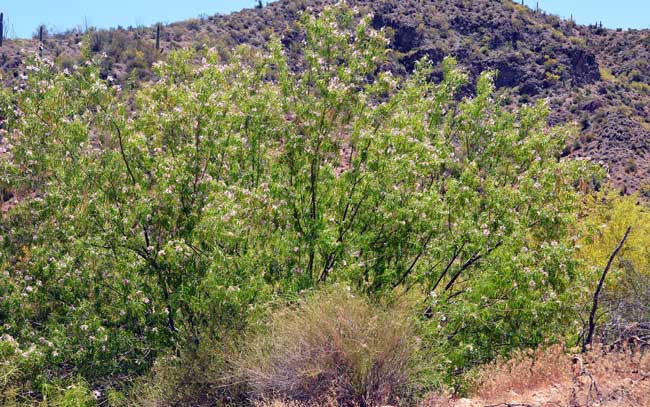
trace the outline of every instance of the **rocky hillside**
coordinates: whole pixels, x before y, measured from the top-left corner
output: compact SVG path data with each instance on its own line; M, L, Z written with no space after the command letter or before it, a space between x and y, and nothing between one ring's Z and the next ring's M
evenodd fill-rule
M497 84L508 103L528 103L540 98L548 100L551 107L550 123L575 122L580 134L565 148L566 155L600 161L608 167L612 184L627 193L639 190L650 193L650 34L648 30L608 30L596 25L582 26L507 0L347 0L363 14L372 13L374 27L386 27L393 39L391 45L392 53L386 68L400 75L408 75L417 60L425 56L437 64L447 55L454 55L474 77L485 69L498 69ZM162 27L160 49L155 46L156 28L120 28L89 33L92 53L105 54L102 75L133 86L152 78L150 65L172 49L184 47L216 47L227 59L230 49L239 44L262 46L272 34L279 34L294 51L298 65L301 40L295 25L305 9L318 10L333 0L279 0L260 9L249 9L228 15L218 15L185 21ZM48 37L43 44L43 54L63 68L78 64L82 33L73 31ZM34 40L7 41L0 51L0 72L7 78L18 77L24 69L24 56L37 52L38 42ZM465 92L473 92L470 85Z

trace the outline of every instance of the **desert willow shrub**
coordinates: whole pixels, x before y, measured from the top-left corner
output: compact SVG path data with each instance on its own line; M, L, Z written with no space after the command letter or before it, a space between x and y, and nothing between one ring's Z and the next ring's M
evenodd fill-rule
M493 71L480 76L475 96L459 100L458 92L468 79L451 58L442 62L443 78L438 84L431 81L433 67L424 59L408 79L398 79L378 69L386 54L386 37L343 5L303 19L304 42L299 70L293 70L279 40L270 41L266 52L241 46L227 62L211 49L198 56L188 51L176 51L155 66L157 79L132 95L99 76L96 61L59 73L46 61L35 61L17 89L3 89L0 101L3 136L9 144L9 158L2 161L2 182L28 196L2 223L0 305L3 329L28 347L33 344L47 355L47 364L73 366L88 377L143 371L159 351L175 344L194 345L207 330L217 339L243 328L270 297L289 295L322 282L344 281L373 296L411 288L426 293L428 325L441 332L445 366L456 366L517 346L538 343L561 308L558 301L574 270L569 230L577 197L571 183L592 174L584 162L558 160L567 128L546 128L547 109L540 103L511 112L503 109L494 93ZM43 347L37 337L54 344Z

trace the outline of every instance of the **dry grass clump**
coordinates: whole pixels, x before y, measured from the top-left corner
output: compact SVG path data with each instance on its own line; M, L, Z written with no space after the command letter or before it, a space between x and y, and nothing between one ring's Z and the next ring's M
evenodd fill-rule
M150 376L142 378L133 386L135 390L130 399L123 404L116 404L124 407L136 405L143 407L190 406L195 407L222 406L239 406L247 404L246 395L244 386L233 379L232 370L227 361L232 353L235 345L221 341L217 342L208 338L202 338L199 347L190 350L159 357L153 367Z
M354 295L339 286L318 293L295 308L276 313L271 318L267 331L255 337L239 363L241 373L250 389L251 395L258 400L277 400L301 402L307 405L376 406L390 403L399 404L409 397L414 368L413 358L417 342L412 322L406 310L384 308Z
M485 366L480 369L477 380L480 385L475 393L476 397L487 400L492 400L502 398L505 390L514 394L521 394L543 388L550 387L559 382L570 382L572 375L572 363L561 346L553 346L545 350L532 350L516 352L510 359L498 361Z
M439 397L430 397L423 405L429 407L467 407L500 406L558 407L650 407L650 352L645 351L637 344L621 349L613 349L598 345L586 354L566 355L560 346L553 346L545 351L523 352L506 361L500 361L481 367L478 376L478 385L471 399L449 401Z
M642 347L636 343L632 343L620 350L611 351L609 347L597 346L589 353L581 357L574 357L574 385L575 391L571 395L570 401L577 406L650 406L650 353L648 347Z
M253 407L337 407L339 406L335 400L331 400L323 402L317 404L311 403L303 403L295 401L288 401L284 402L279 400L275 400L271 401L267 401L255 403Z

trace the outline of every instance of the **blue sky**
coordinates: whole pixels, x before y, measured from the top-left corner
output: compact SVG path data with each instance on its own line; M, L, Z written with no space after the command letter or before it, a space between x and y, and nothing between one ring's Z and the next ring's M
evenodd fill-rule
M10 36L30 37L38 25L43 24L56 30L63 30L76 27L83 27L87 20L88 25L104 28L120 25L125 26L150 25L160 21L166 23L196 17L201 14L227 13L244 8L250 8L256 4L256 0L78 0L0 0L0 11L5 12L5 18L10 28ZM567 18L572 14L579 23L588 24L601 20L605 26L613 28L650 28L650 0L539 0L540 7L547 11ZM527 5L534 7L537 0L524 0Z
M539 1L539 5L542 9L565 18L569 18L572 15L577 22L581 24L591 24L597 21L602 21L603 25L610 28L650 28L650 0L524 0L525 4L535 8L535 2Z

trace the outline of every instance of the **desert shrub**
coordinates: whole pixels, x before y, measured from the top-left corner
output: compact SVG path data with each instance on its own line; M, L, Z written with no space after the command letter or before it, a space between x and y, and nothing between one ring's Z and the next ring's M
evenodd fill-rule
M198 347L186 347L158 358L147 376L139 380L128 400L141 406L203 406L226 405L240 406L248 404L244 384L237 381L234 369L232 365L236 349L241 347L233 337L220 341L215 341L208 337L202 339Z
M580 236L578 257L582 264L581 278L584 282L577 285L582 294L580 315L587 315L594 289L609 257L629 225L633 229L616 259L605 283L600 315L598 331L602 341L609 343L634 336L647 337L650 326L644 329L645 324L650 323L650 311L647 305L650 298L650 288L647 283L650 273L650 211L645 202L640 199L638 195L622 196L612 191L604 191L588 197L585 202L585 215L580 223Z
M199 31L201 28L201 20L197 19L191 19L186 22L186 26L188 30L193 31Z
M28 396L30 390L35 386L38 379L38 371L43 368L43 355L37 351L35 346L28 346L22 345L10 335L4 334L0 339L0 405L17 405L21 402L30 400Z
M56 385L48 384L44 385L42 390L43 394L43 405L54 407L91 407L97 405L97 400L100 396L99 391L91 392L86 383L82 382L65 385Z
M615 80L616 78L612 73L610 70L605 67L600 67L600 75L602 80L610 82Z
M252 339L250 347L245 350L239 363L241 372L255 397L261 399L271 399L275 398L313 403L324 403L332 399L341 406L376 406L408 399L413 389L414 363L418 342L411 315L400 308L384 308L341 287L335 286L310 297L296 306L273 314L266 329Z
M37 404L46 407L87 407L94 406L101 393L91 391L83 379L73 375L64 379L50 376L48 365L49 360L46 354L32 344L27 347L21 344L7 333L0 337L0 406L28 406ZM35 397L34 389L38 389L41 395L40 399ZM45 346L52 346L50 342Z
M625 165L625 172L629 174L630 173L634 173L636 172L638 167L636 161L631 159L630 160L626 160Z
M71 70L77 62L77 58L69 54L64 53L60 55L55 59L55 63L63 70L64 69Z
M339 282L378 300L399 291L427 293L421 297L428 347L439 352L436 367L450 374L520 347L535 346L550 332L562 333L563 297L575 274L571 234L579 201L573 186L592 178L592 167L585 162L558 160L569 128L547 126L548 110L541 102L515 110L502 109L494 93L494 72L486 72L477 79L475 97L459 97L469 79L452 58L443 61L440 82L430 82L434 68L426 59L418 62L412 77L402 80L379 70L386 58L387 38L345 6L324 9L319 18L306 14L299 27L304 34L302 70L292 69L283 44L275 38L264 51L242 46L225 62L215 50L173 52L154 67L156 80L132 94L102 78L100 61L90 61L69 72L59 72L46 61L34 60L17 91L3 87L0 97L4 133L11 148L0 169L3 184L30 194L3 219L0 246L0 311L2 331L43 352L53 375L74 371L92 384L146 373L157 357L179 347L197 348L205 335L217 342L246 329L273 298L291 298L302 290ZM152 45L129 51L135 65L144 67L153 60ZM40 336L54 346L41 345Z
M601 308L605 315L597 332L602 343L621 345L627 342L636 343L641 346L650 347L650 280L647 274L635 269L630 261L624 260L620 263L621 270L616 276L612 284L603 291Z

